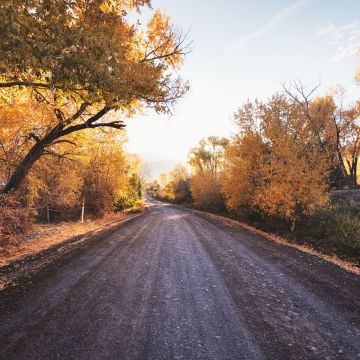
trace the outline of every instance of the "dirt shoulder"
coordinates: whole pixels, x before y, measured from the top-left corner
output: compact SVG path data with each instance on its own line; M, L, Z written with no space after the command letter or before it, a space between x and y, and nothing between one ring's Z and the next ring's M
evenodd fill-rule
M117 214L109 214L100 219L93 220L89 220L83 223L78 221L74 222L66 222L55 224L34 224L32 231L18 237L19 244L8 248L0 253L0 267L8 265L13 262L42 251L59 244L73 237L83 235L89 232L99 230L104 227L125 219L129 216L124 213L119 213Z
M75 256L81 251L88 248L95 243L105 238L114 232L124 224L142 215L142 213L138 214L130 214L121 213L108 215L103 218L83 223L76 222L72 223L65 223L54 225L44 225L38 226L30 233L23 236L20 240L20 245L12 248L0 255L0 292L4 293L13 291L12 289L19 288L24 290L29 285L37 278L43 276L50 266L55 267L69 260Z

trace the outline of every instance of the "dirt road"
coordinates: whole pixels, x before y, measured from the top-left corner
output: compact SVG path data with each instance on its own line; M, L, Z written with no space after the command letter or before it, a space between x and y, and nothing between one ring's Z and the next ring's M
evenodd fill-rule
M187 359L360 359L360 278L322 260L294 249L280 246L271 241L245 231L210 222L191 213L156 203L150 211L123 227L32 287L26 295L3 303L0 313L0 359Z

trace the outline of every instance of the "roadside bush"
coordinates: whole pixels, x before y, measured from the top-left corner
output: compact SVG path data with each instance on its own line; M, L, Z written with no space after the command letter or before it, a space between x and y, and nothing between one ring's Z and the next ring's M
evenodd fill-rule
M303 230L299 235L307 239L314 246L328 253L335 253L343 257L360 262L360 204L352 204L350 205L339 205L331 207L326 210L319 213L315 216L309 219L308 223L303 226Z
M0 195L0 249L4 250L3 249L10 245L17 245L18 241L17 242L16 236L23 233L30 228L31 224L31 211L20 208L20 203L15 195Z
M221 185L219 180L213 175L209 173L199 174L193 176L190 183L190 188L194 202L195 206L201 209L205 210L209 210L217 212L225 211L225 201L221 191Z
M299 223L294 238L289 231L289 223L281 217L272 216L268 216L260 212L256 212L246 206L242 207L240 211L229 213L229 216L267 232L274 233L297 243L308 245L324 253L331 255L336 255L346 260L360 264L360 204L356 203L340 204L330 206L322 210L311 216L304 216Z
M143 201L142 196L142 187L141 180L137 174L133 174L130 178L126 186L125 190L120 193L117 197L115 201L115 209L119 211L123 211L127 209L141 209Z

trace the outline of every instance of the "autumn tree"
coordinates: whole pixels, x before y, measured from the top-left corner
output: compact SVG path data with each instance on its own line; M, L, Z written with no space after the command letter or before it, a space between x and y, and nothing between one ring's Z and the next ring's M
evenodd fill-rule
M224 199L221 190L222 172L225 165L225 150L230 142L227 138L214 136L211 136L206 139L201 140L198 147L192 148L189 154L189 163L192 169L192 175L190 183L190 188L194 203L199 208L207 210L215 210L217 211L224 210Z
M86 141L90 141L86 132L72 134L67 137L67 141L59 142L53 147L45 148L42 156L30 170L19 191L22 206L45 206L53 204L71 204L77 200L72 191L76 188L77 179L75 162L79 160L77 156L81 151L81 147ZM35 131L40 127L46 127L52 114L39 103L31 101L26 95L15 103L11 103L7 106L0 106L0 184L5 184L18 164L28 151L31 144L29 134ZM77 147L73 146L76 142Z
M224 150L228 145L229 141L227 138L215 136L211 136L206 139L202 139L197 147L191 148L189 155L189 163L195 173L204 174L208 172L216 177L217 175L222 169L225 162L225 154Z
M45 214L49 214L45 209L50 208L50 218L62 220L78 218L81 205L85 201L86 212L95 215L100 215L116 209L124 209L141 203L142 191L141 171L140 170L141 162L138 156L127 154L123 148L127 139L124 130L120 132L111 128L99 128L88 132L76 132L67 137L67 142L62 142L52 149L46 149L40 159L33 165L16 194L18 199L16 203L23 208L28 207L39 209L38 217L44 218ZM48 112L42 112L42 107L35 103L31 103L31 115L27 116L29 103L25 102L22 108L19 103L3 111L1 120L6 126L0 129L1 156L0 171L4 180L13 166L12 161L16 162L27 149L27 143L26 134L33 129L34 125L32 121L28 123L22 122L23 119L36 120L36 124L40 124L48 119ZM18 122L10 122L15 114Z
M225 208L224 198L221 191L221 185L220 181L210 174L208 173L203 175L197 174L193 175L190 182L190 186L191 194L193 199L194 205L200 209L211 211L223 211Z
M189 176L187 168L183 164L178 164L170 173L166 174L167 173L160 174L159 185L160 190L158 192L158 196L163 199L178 203L189 202L191 201L191 197L189 189Z
M304 109L299 103L284 95L275 95L267 103L257 102L247 104L235 114L235 119L241 130L239 135L228 152L228 166L223 188L229 206L235 209L247 204L267 215L274 215L290 221L293 234L297 222L304 216L312 214L328 202L328 185L329 165L326 152L319 147L317 135L313 131L312 126Z
M82 162L79 171L81 182L79 189L79 199L85 202L86 208L92 213L96 215L101 215L109 211L114 210L116 201L126 189L128 180L127 171L127 162L126 155L123 150L120 142L113 138L111 142L108 136L107 139L101 139L96 143L89 143L81 162Z
M172 190L174 198L176 202L189 202L191 197L190 195L189 186L189 174L187 169L184 165L178 164L170 173L170 178L173 185L172 186Z
M339 187L348 186L354 188L357 186L357 174L358 160L360 153L360 128L359 124L360 112L360 108L358 103L349 106L345 106L345 90L339 86L335 87L327 96L312 98L313 93L316 91L317 87L307 92L303 85L296 81L291 87L283 87L288 97L302 108L314 135L317 137L318 144L327 154L331 167L331 179L335 187Z
M79 158L73 157L69 158L65 157L52 157L44 156L33 166L18 192L19 196L23 203L23 206L32 207L36 207L43 210L48 207L60 210L79 208L81 203L79 191L82 181L80 174L80 170L84 165Z
M151 196L158 197L160 190L161 187L158 181L156 179L148 184L146 189L147 191Z
M123 186L118 188L117 194L115 198L115 206L116 210L123 210L131 208L139 208L143 203L143 197L145 192L146 184L146 176L144 176L141 158L135 154L127 154L126 159L125 166L122 173L126 175L126 182Z
M256 210L257 206L254 195L259 187L262 178L261 165L267 152L267 147L259 133L253 129L244 129L241 124L241 132L233 138L226 152L227 161L225 166L222 184L222 193L225 195L227 208L239 214L245 211L252 211ZM239 109L239 114L247 105Z
M159 176L158 182L160 189L164 189L169 182L169 174L165 173L161 173Z
M146 27L131 23L127 15L128 11L139 11L144 6L150 6L150 0L111 0L78 0L74 1L62 0L47 1L39 0L14 0L8 1L0 0L0 68L1 110L22 101L24 96L42 105L43 113L49 115L40 124L32 120L30 112L24 117L24 128L33 128L26 135L26 150L13 165L5 181L4 194L18 189L31 168L46 152L57 152L57 147L64 142L72 144L71 135L82 130L101 128L122 129L124 117L143 107L150 107L159 112L166 112L187 89L187 84L182 82L174 70L181 65L185 52L185 37L171 25L168 17L156 10Z

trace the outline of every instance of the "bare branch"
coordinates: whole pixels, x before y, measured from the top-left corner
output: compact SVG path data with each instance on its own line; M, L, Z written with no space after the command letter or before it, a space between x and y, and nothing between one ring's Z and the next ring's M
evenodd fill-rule
M44 101L49 105L51 105L50 101L47 99L46 98L37 88L34 88L33 91L35 92L36 96L35 95L36 100L40 101L38 102ZM36 97L37 95L37 99Z
M175 64L172 58L176 55L185 56L191 51L189 50L190 42L185 44L188 38L189 32L184 35L180 34L177 42L174 47L165 52L161 51L162 49L166 48L172 40L172 33L168 40L160 44L154 49L152 49L149 53L145 53L144 58L140 60L140 63L148 62L152 62L157 60L168 59L175 68Z
M56 157L60 159L65 159L70 161L74 161L74 160L66 156L69 155L67 154L61 154L51 149L48 149L43 152L44 155L50 155ZM70 155L72 155L72 154L68 154Z

